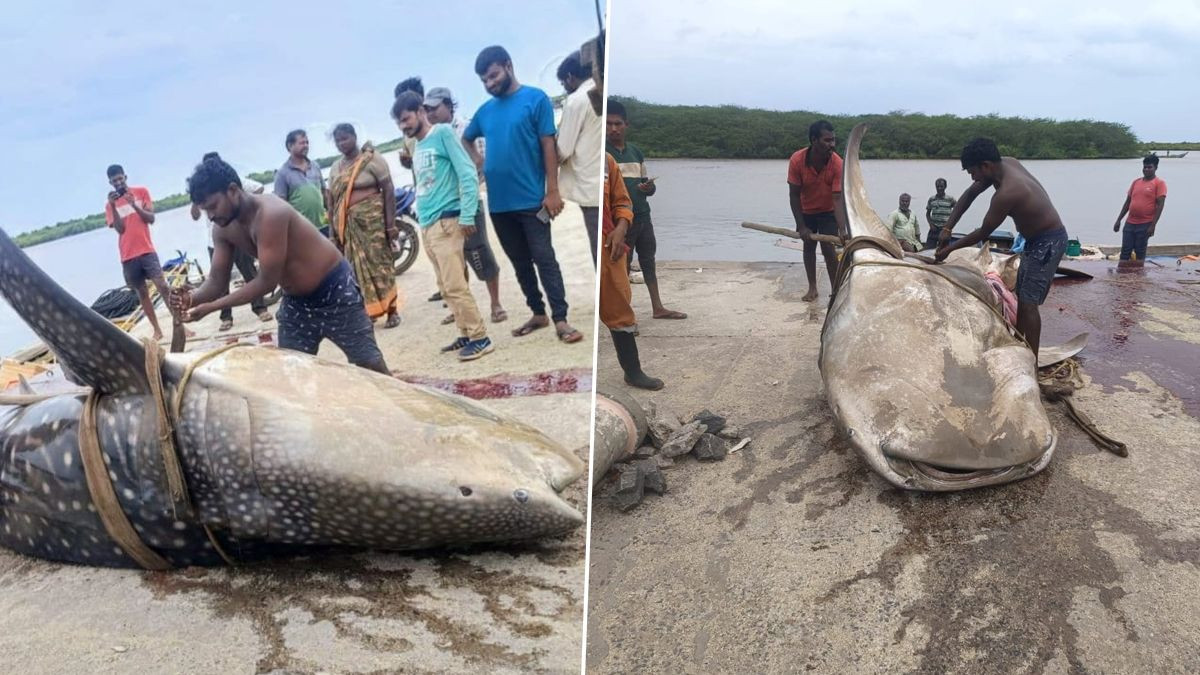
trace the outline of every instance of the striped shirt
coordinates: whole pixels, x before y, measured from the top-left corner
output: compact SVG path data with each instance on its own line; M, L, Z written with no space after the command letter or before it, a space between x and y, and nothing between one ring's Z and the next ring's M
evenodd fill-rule
M956 203L956 199L948 194L945 197L939 198L935 195L930 197L927 204L927 208L929 212L930 226L939 228L945 225Z

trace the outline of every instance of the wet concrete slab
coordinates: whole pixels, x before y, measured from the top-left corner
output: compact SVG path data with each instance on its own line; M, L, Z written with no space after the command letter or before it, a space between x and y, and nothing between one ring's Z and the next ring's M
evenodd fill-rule
M518 546L487 546L410 554L348 552L220 569L189 569L164 573L87 568L55 564L0 551L0 662L30 673L115 672L578 672L582 644L586 529L580 528L564 537ZM501 294L511 319L489 326L498 351L475 362L463 363L438 351L457 336L454 326L440 324L448 309L425 300L437 287L425 253L398 281L406 299L401 327L375 331L387 361L398 377L470 396L490 408L538 428L587 461L590 434L592 337L595 283L581 212L572 204L554 224L555 247L565 279L572 320L588 339L573 345L560 344L551 328L517 339L508 334L529 315L511 267L491 234L501 268ZM215 314L194 325L189 351L202 351L233 341L272 345L276 322L261 323L245 306L234 309L235 328L220 333ZM587 509L586 474L562 495L580 511ZM482 307L488 306L485 285L472 279L472 290ZM344 361L339 349L326 343L319 356ZM384 433L405 433L379 420L368 420Z
M1200 279L1195 268L1167 266L1117 274L1113 263L1072 263L1095 276L1091 282L1056 283L1043 310L1044 345L1089 330L1093 339L1081 357L1085 386L1074 397L1077 406L1131 450L1126 460L1100 450L1053 404L1047 408L1060 436L1057 456L1043 474L1015 484L945 495L901 492L874 475L835 431L815 362L829 285L820 269L822 300L804 304L803 266L796 264L666 263L659 272L666 306L690 313L687 321L652 320L645 287L633 286L644 369L668 383L660 393L624 389L644 403L654 398L685 414L710 407L754 438L746 449L716 464L684 459L665 470L668 492L622 514L603 499L610 486L600 483L593 504L588 651L588 669L598 673L635 671L706 672L1186 672L1200 667L1200 498L1200 412L1196 407L1200 290L1184 281ZM624 388L609 338L600 340L597 378L601 385ZM934 345L897 344L898 357L918 358Z

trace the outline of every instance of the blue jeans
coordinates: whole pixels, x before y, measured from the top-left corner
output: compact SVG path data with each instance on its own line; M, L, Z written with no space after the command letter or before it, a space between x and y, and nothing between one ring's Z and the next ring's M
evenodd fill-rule
M534 315L545 316L546 305L539 287L539 280L549 303L553 322L566 321L568 309L563 278L552 244L550 226L537 218L537 210L490 213L502 249L512 264L528 306Z
M1138 260L1144 260L1149 238L1148 232L1150 223L1134 223L1127 221L1124 227L1122 237L1122 248L1119 260L1130 260L1130 252L1135 252Z

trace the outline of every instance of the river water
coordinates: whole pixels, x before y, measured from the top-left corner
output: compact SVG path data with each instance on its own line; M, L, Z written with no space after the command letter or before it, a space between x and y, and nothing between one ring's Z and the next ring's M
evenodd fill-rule
M25 249L25 253L71 295L90 306L104 291L124 285L115 232L107 227ZM209 222L202 216L200 221L192 221L189 208L184 207L158 213L150 233L161 260L166 261L181 252L200 261L203 268L208 269ZM5 301L0 298L0 358L36 342L36 336ZM412 185L411 172L399 166L396 151L384 154L391 169L394 182L398 185ZM97 210L102 208L109 188L102 182L97 188ZM272 191L269 184L265 191Z
M787 162L783 160L647 160L648 175L657 176L658 192L650 199L661 260L800 261L800 252L775 246L778 237L741 228L741 222L750 221L790 228L795 227L788 203ZM1111 230L1131 181L1142 175L1140 159L1124 160L1030 160L1024 163L1047 189L1071 236L1086 244L1119 244L1121 235ZM958 197L969 184L969 178L956 160L870 160L861 163L871 203L882 218L896 208L899 194L910 192L924 232L928 230L924 213L926 201L934 192L934 179L944 176L949 182L948 193ZM1153 243L1200 242L1200 151L1183 158L1161 160L1158 175L1167 182L1169 193ZM982 223L991 191L978 198L955 230L965 233ZM1015 232L1011 219L999 228Z

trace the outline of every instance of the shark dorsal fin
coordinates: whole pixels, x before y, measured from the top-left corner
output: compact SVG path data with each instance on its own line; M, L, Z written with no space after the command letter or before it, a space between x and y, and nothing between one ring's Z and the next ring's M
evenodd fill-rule
M0 229L0 294L55 354L66 370L74 374L81 384L89 386L102 394L143 393L150 391L144 370L145 351L140 343L67 293L43 271Z

